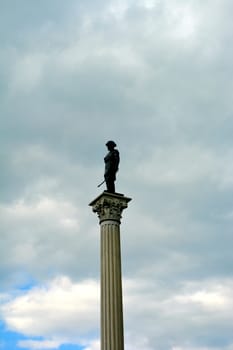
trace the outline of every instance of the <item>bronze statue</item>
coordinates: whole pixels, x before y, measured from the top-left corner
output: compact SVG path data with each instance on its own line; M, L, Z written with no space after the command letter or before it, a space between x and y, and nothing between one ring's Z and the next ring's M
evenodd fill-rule
M116 148L115 150L116 145L114 141L108 141L106 144L107 148L109 152L107 154L104 159L105 165L105 171L104 176L106 184L107 190L107 192L114 193L115 193L115 187L116 173L118 170L118 168L120 160L119 152Z

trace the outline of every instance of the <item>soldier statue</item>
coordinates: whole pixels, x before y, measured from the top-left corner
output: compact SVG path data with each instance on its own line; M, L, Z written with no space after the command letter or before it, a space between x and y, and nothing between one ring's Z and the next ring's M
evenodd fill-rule
M107 190L107 192L114 193L115 193L115 187L116 173L118 170L120 159L119 152L116 148L115 150L116 145L114 141L108 141L106 144L107 148L109 152L107 154L104 159L105 165L105 171L104 176L106 184Z

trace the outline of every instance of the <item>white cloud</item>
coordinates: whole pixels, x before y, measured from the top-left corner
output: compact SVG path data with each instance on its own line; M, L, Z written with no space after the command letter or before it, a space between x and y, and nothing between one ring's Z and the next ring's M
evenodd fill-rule
M209 350L213 349L213 347L203 347L197 346L185 345L183 346L175 346L170 349L173 350ZM214 346L214 348L216 350L231 350L233 346L231 343L230 345L218 347L219 346Z
M62 343L58 341L50 340L40 341L30 340L27 340L23 341L19 341L17 345L22 348L26 348L31 350L38 349L36 350L49 349L58 349L58 348Z
M28 336L42 336L45 338L52 338L54 342L60 339L75 339L80 341L86 337L96 332L98 316L98 298L99 288L97 282L90 280L82 281L79 283L74 283L67 277L60 277L50 282L47 286L35 287L5 304L2 305L1 310L3 316L8 327L12 330L19 332ZM34 347L41 343L34 342ZM70 326L75 324L75 328Z
M146 335L144 341L148 348L153 348L154 344L157 344L158 348L172 348L171 343L181 344L194 344L197 336L204 333L210 340L214 335L221 338L221 332L225 329L231 332L227 325L232 323L232 280L204 280L206 281L188 283L182 286L177 286L173 285L169 292L162 280L158 281L154 281L151 275L151 282L143 280L125 281L125 309L126 329L131 333L131 338L140 334ZM209 333L209 329L212 329L214 333Z
M41 222L44 220L51 220L57 225L62 227L65 226L65 228L73 227L77 229L79 228L76 216L77 216L77 209L70 203L62 201L58 201L52 198L41 197L37 201L33 203L28 203L23 199L15 203L11 206L6 208L2 208L4 217L10 217L20 221L38 220Z
M178 296L176 297L178 302L183 303L194 303L202 305L205 308L211 310L221 310L228 309L231 304L230 300L226 298L227 297L217 292L199 291L190 295Z
M178 343L182 347L188 343L192 344L199 332L208 333L210 327L216 332L233 321L231 310L233 297L232 292L233 280L210 280L191 282L168 289L154 280L123 280L124 290L124 309L126 344L126 350L139 349L152 350L155 343L160 348L172 348L179 347ZM99 342L94 337L98 328L99 300L99 285L96 281L90 280L75 282L64 276L55 279L43 286L34 287L9 301L2 304L1 311L5 322L10 330L16 331L28 336L38 336L43 337L44 341L38 341L30 340L19 343L36 349L51 348L60 344L82 344L89 350L99 349ZM74 323L76 327L69 327ZM209 334L210 340L213 334Z
M83 350L99 350L100 348L100 341L98 340L97 340L90 342L90 344Z
M55 350L59 348L62 344L67 344L66 340L42 340L38 341L32 340L22 340L24 341L19 341L17 345L21 348L23 348L33 350L51 349ZM84 350L99 350L100 348L100 341L98 340L91 341L89 340L83 341L83 342L79 340L76 343L74 339L71 344L75 344L85 346Z
M172 7L167 2L167 13L169 20L170 24L171 36L176 39L194 40L194 36L198 28L198 13L196 13L194 5L190 2L186 4L182 4L178 1L173 1ZM192 41L191 45L195 44Z

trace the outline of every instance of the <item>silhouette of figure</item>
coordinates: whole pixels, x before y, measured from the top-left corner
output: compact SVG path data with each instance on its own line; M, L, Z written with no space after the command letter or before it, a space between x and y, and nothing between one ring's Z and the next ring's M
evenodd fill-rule
M114 193L115 193L115 187L116 173L118 170L118 168L120 160L119 152L116 148L115 150L116 145L114 141L108 141L106 144L107 148L109 152L107 154L104 159L105 165L105 172L104 176L107 188L107 192Z

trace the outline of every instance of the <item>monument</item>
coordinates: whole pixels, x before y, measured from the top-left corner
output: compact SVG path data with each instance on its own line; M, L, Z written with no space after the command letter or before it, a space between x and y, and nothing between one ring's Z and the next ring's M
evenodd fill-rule
M121 194L115 192L115 181L120 159L118 150L115 149L116 145L114 141L108 141L106 145L108 148L109 152L104 159L105 163L105 180L107 189L89 204L98 216L100 225L101 245L101 350L124 350L123 308L122 299L122 283L121 260L120 225L123 210L127 208L128 203L131 199Z

